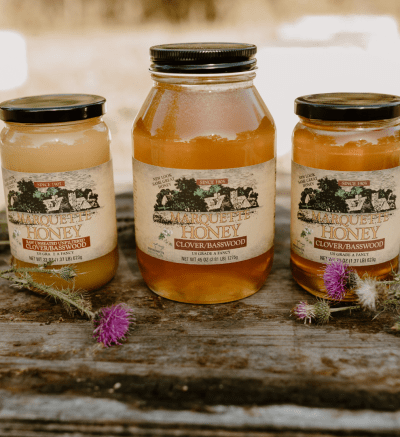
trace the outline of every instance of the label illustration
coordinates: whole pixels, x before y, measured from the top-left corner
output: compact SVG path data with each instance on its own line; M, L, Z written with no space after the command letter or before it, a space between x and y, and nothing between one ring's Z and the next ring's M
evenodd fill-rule
M243 261L263 254L272 247L274 234L275 188L275 160L253 166L230 169L206 170L189 170L165 168L145 164L133 159L135 221L137 246L148 255L171 262L202 265L221 264Z
M92 168L67 172L49 173L23 173L2 168L10 238L11 252L17 259L30 263L41 264L52 260L54 265L58 265L88 261L107 254L115 248L117 240L112 161Z
M356 266L377 264L391 260L399 254L400 237L399 216L397 202L400 180L400 167L376 171L342 172L309 168L292 162L292 197L291 242L292 250L302 257L315 262L326 263L333 259L339 259L348 264Z

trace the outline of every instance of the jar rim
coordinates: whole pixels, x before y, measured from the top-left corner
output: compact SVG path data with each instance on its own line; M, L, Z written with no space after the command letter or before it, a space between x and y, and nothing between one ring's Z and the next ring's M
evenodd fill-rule
M214 73L223 73L248 71L254 69L257 61L254 57L257 51L257 47L253 44L241 43L213 42L204 42L202 43L187 43L158 45L150 47L151 70L155 72L196 74L209 72Z
M41 124L67 122L84 120L101 116L106 113L106 99L102 96L83 94L52 94L48 95L43 95L24 97L10 100L0 103L0 119L5 122L24 123Z
M302 117L315 120L344 122L349 121L369 121L391 119L396 118L400 116L400 97L395 95L372 93L326 93L309 95L300 97L295 100L295 113Z
M211 78L221 78L233 76L234 77L243 75L247 73L255 73L258 67L253 68L255 69L245 71L225 73L210 73L204 72L193 74L195 73L184 73L164 72L153 70L149 68L150 73L157 76L166 77L173 77L192 78L197 77L202 78L202 77L206 78L210 77Z

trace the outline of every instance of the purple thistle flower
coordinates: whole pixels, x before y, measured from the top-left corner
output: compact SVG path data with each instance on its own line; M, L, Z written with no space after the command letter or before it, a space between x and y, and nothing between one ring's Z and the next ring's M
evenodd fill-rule
M351 268L345 263L340 260L333 260L331 263L326 265L324 275L323 274L324 283L327 293L327 294L331 299L341 301L350 287L351 276L352 272Z
M304 324L308 320L310 324L313 317L315 317L314 306L307 303L308 302L301 301L292 309L292 313L300 320L304 320Z
M96 338L97 342L102 343L105 347L109 347L114 343L121 346L120 340L124 340L129 331L130 325L135 319L132 315L133 310L124 304L118 304L110 307L101 308L96 314L93 320L94 325L93 338Z

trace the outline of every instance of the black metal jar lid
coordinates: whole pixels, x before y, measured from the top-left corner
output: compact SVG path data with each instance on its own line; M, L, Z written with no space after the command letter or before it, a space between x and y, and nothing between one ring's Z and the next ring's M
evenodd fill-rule
M43 95L26 97L5 101L0 104L0 119L6 122L27 123L51 123L77 121L93 118L105 114L106 110L106 99L100 96L83 94L56 94L52 95Z
M193 74L211 74L241 72L255 69L256 65L256 60L254 57L257 51L256 45L241 43L183 43L181 44L170 44L154 46L150 48L151 65L150 70L155 72Z
M300 116L310 119L315 119L329 121L368 121L390 119L400 117L400 96L372 93L327 93L310 95L300 97L295 100L295 113Z

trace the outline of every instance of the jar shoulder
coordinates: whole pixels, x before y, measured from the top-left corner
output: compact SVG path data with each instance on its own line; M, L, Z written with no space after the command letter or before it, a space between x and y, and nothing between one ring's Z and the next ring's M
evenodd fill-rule
M101 120L93 120L82 123L48 126L7 124L1 133L0 140L2 166L10 170L29 172L51 172L66 171L94 167L110 160L110 145L111 139L110 132L105 122Z
M91 135L109 141L110 133L109 128L101 118L100 120L91 120L75 123L40 125L29 124L7 123L0 133L0 138L2 145L12 144L15 147L26 147L30 145L34 145L39 148L42 144L57 143L65 141L70 143L74 141L78 141Z
M265 103L254 86L244 88L234 89L202 89L198 91L181 88L174 88L153 87L136 117L133 126L133 135L143 135L157 139L162 137L185 141L195 138L215 135L228 139L234 139L238 136L256 131L262 123L264 130L268 125L268 130L275 132L275 126L274 121Z
M328 137L332 143L343 144L349 142L360 140L371 143L392 141L390 142L396 142L400 141L400 123L377 123L379 122L364 123L358 126L356 124L347 126L342 126L333 122L328 124L306 123L300 121L295 125L293 132L293 138L295 145L297 140L309 139L315 142L320 138L324 143Z
M386 125L382 124L366 124L362 127L345 128L341 126L308 125L300 121L293 130L293 137L292 158L294 162L309 167L329 170L352 171L370 171L396 167L400 165L400 125L396 123Z

